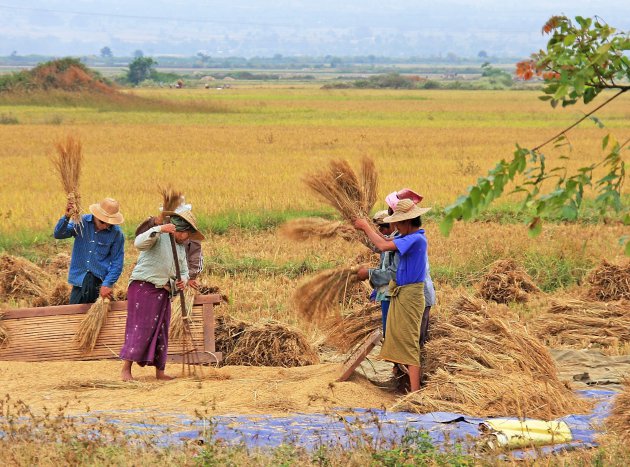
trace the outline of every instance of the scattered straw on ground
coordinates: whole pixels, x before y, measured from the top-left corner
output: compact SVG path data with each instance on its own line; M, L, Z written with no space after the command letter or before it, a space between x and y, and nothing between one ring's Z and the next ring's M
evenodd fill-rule
M6 300L33 299L47 296L46 289L46 283L51 278L40 268L24 258L3 254L0 258L0 300Z
M225 362L229 365L256 366L269 366L290 367L312 365L319 363L319 357L305 336L299 331L276 321L268 321L246 327L236 342L233 349L226 358Z
M540 291L522 266L512 259L503 259L495 262L491 265L488 273L483 276L481 280L477 285L479 295L486 300L491 300L498 303L521 302L527 302L529 293L536 293Z
M76 379L74 380L67 381L54 387L54 389L61 390L67 390L74 391L96 389L131 389L140 388L142 383L134 381L126 382L113 380L97 379Z
M360 344L374 331L382 327L382 314L380 304L370 304L360 309L353 310L332 322L327 332L326 343L339 350L345 354Z
M605 347L615 347L630 342L630 300L623 300L615 302L598 302L575 299L555 299L547 312L539 315L531 321L530 328L533 334L551 347L563 347L582 348L589 347L594 344Z
M470 297L462 297L454 305L449 315L432 316L431 338L425 346L422 359L428 382L420 391L407 395L396 404L392 409L422 413L434 411L449 411L485 417L490 416L517 416L550 419L587 409L586 403L579 399L558 378L555 364L547 349L520 324L516 315L503 305L492 304Z
M594 270L589 276L587 280L590 286L587 292L587 297L594 300L607 301L621 300L622 299L630 300L630 260L623 265L615 265L604 260L599 267Z
M316 217L310 218L302 218L289 221L281 226L280 231L281 234L295 241L303 241L311 239L326 239L338 237L348 241L354 241L359 239L358 231L351 225L346 222L329 220Z
M96 301L90 308L81 322L75 335L75 340L79 349L84 353L88 353L93 351L99 336L100 332L106 321L109 308L110 300L99 297Z
M625 381L623 392L616 396L610 415L607 420L606 424L609 431L624 442L626 443L630 442L630 379Z
M341 268L324 271L309 279L297 287L293 297L295 303L299 314L308 321L313 322L321 322L339 312L339 305L343 302L344 298L354 285L360 282L357 275L358 268L352 267L350 268Z

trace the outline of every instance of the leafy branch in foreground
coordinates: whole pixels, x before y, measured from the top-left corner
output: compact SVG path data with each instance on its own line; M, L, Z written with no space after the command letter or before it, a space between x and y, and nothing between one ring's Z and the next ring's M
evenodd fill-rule
M528 224L532 236L541 232L543 215L554 213L566 220L577 220L586 187L591 187L597 194L594 202L602 215L611 209L620 215L625 225L630 225L630 210L623 204L621 192L625 178L624 151L630 149L629 140L621 143L609 132L602 140L603 157L586 166L571 172L566 166L567 155L560 156L560 162L551 167L541 148L554 141L556 147L567 146L567 132L589 117L601 128L605 127L593 114L630 89L630 60L627 53L630 49L630 39L627 33L619 32L598 19L575 17L576 24L564 16L554 16L543 26L543 33L552 35L546 49L532 55L532 59L517 63L517 75L526 80L538 75L546 81L541 99L549 101L552 107L573 105L581 99L586 105L605 89L615 89L619 91L573 124L537 147L529 149L517 145L511 160L503 159L454 203L446 208L440 227L443 234L448 236L455 220L469 220L501 196L509 183L519 180L511 193L524 193L522 209L530 213ZM626 237L620 241L625 245L626 254L630 255L630 239ZM594 178L597 169L606 171L600 178Z

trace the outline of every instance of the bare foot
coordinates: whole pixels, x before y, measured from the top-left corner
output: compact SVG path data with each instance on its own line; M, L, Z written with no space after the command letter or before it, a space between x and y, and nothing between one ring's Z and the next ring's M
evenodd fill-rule
M122 381L128 382L130 381L134 381L134 379L132 375L130 370L127 370L123 369L121 373L121 377Z
M175 377L170 376L166 374L165 374L164 370L156 370L156 378L157 380L168 381L175 379Z

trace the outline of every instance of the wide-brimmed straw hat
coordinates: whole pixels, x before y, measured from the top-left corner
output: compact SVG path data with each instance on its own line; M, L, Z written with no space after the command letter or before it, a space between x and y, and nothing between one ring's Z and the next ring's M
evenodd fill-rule
M388 224L382 220L389 215L387 210L382 210L375 213L372 218L373 222L377 225Z
M92 204L88 207L93 216L103 222L114 225L122 224L124 220L122 213L120 211L120 205L114 198L106 198L98 203Z
M201 241L205 240L205 236L199 231L198 225L195 217L190 209L186 210L170 211L164 211L163 215L172 217L177 216L181 218L187 222L192 227L193 231L190 235L189 239Z
M410 199L416 204L423 200L423 196L417 193L412 190L407 188L404 188L400 190L393 192L386 196L385 200L387 204L391 209L395 209L398 202L403 199Z
M383 221L387 223L396 222L400 222L402 221L416 218L422 215L431 210L431 208L421 208L415 203L410 199L401 199L397 204L392 215L383 219Z

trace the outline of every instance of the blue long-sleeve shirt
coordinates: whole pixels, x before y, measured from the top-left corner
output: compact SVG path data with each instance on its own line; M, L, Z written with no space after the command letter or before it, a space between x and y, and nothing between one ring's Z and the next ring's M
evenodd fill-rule
M54 230L54 238L59 239L75 237L68 276L68 282L72 285L81 286L85 275L90 272L102 280L102 286L112 287L121 275L124 261L124 235L119 226L115 225L100 231L96 231L92 214L83 215L83 229L76 228L73 222L69 221L65 216L59 220Z

